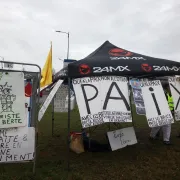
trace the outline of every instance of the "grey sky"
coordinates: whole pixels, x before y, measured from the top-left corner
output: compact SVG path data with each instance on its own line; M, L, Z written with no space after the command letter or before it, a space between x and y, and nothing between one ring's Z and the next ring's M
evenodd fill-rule
M62 68L62 64L58 59L58 57L62 59L66 58L67 48L67 38L66 34L59 34L54 32L55 30L70 31L70 58L75 59L81 59L89 54L101 45L104 41L108 40L112 43L120 47L139 53L150 56L170 59L180 61L180 0L103 0L1 0L0 5L0 56L4 56L5 60L36 63L43 67L50 47L51 39L53 43L53 65L57 71Z

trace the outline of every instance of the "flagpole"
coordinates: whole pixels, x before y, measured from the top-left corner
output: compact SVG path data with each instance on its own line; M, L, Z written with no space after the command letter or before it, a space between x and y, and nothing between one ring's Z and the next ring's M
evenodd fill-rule
M55 121L54 116L54 98L53 96L52 103L52 113L51 111L52 119L52 136L54 136L54 119ZM51 60L52 58L52 41L50 42L51 46ZM52 76L52 78L53 78L53 77Z

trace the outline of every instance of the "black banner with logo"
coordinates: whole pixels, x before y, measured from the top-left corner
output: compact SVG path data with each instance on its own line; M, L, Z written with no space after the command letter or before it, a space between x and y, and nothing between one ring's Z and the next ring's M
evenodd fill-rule
M163 76L180 75L180 63L178 62L163 59L155 58L139 54L120 48L119 48L112 44L108 40L103 44L96 50L84 59L77 61L68 65L69 66L61 71L60 78L63 77L68 76L72 78L84 77L97 76L109 75L124 76L146 77L159 76Z

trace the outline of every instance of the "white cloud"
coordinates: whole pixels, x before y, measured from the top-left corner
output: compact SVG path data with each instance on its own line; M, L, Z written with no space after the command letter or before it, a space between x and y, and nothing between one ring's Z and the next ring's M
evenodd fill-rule
M108 40L112 43L120 47L139 53L147 55L180 61L180 54L179 50L180 44L180 19L180 2L176 0L116 0L112 1L106 0L98 0L94 1L84 0L63 0L59 1L55 0L2 0L0 4L0 20L1 24L0 29L0 56L4 56L6 60L23 62L36 63L42 67L43 66L50 47L50 41L53 40L53 65L57 71L62 68L62 62L58 60L58 57L62 59L66 58L67 50L67 38L66 34L59 34L54 32L55 30L70 31L70 58L75 59L80 59L85 57L101 45L104 41Z

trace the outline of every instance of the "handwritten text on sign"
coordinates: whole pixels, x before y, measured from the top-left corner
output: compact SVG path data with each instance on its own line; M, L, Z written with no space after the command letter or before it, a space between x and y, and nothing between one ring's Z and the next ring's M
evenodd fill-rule
M76 97L76 98L80 113L82 126L85 128L93 126L107 122L132 122L129 99L128 88L128 81L126 77L110 76L104 76L100 77L90 77L74 79L73 81L73 85Z
M133 127L127 127L129 128L125 128L113 131L107 133L108 137L111 147L112 151L126 147L128 145L132 145L137 143L137 141L134 129Z
M24 126L26 125L25 105L25 98L24 93L25 95L24 84L24 74L21 72L11 72L5 73L0 72L0 128L4 128L19 127Z
M31 160L34 158L35 132L33 127L22 127L22 128L2 129L0 131L0 162L21 161Z
M150 81L146 80L142 81L141 82L141 88L145 106L146 110L146 116L148 123L149 127L156 127L165 125L169 124L174 123L174 120L169 108L168 103L166 98L165 93L159 80Z
M175 77L169 77L168 80L169 80L169 84L172 96L173 97L174 107L175 120L180 121L180 83L179 78Z

